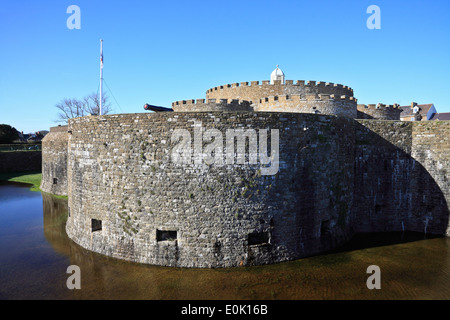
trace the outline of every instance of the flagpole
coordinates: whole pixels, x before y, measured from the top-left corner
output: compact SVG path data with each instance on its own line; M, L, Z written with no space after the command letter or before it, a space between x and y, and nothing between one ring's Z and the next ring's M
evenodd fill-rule
M100 99L99 115L102 115L102 89L103 71L103 40L100 40L100 94L99 101Z

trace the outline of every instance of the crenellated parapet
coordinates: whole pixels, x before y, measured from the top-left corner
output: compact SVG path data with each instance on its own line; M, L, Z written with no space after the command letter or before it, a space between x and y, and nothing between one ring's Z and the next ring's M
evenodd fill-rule
M308 94L304 96L298 95L290 95L292 96L286 95L274 96L266 97L259 99L259 104L270 103L278 101L278 102L297 101L317 101L319 100L324 101L328 101L332 100L337 101L346 101L357 102L357 99L352 96L348 96L344 95L340 96L338 95L322 94Z
M255 103L262 98L271 96L292 95L300 95L304 97L308 94L326 94L340 96L353 96L353 89L344 85L320 81L286 80L284 84L279 80L275 80L272 85L268 79L263 81L256 81L235 83L214 87L206 91L206 99L233 99L246 100Z
M388 105L379 103L377 104L367 104L369 105L359 104L357 106L357 119L368 119L389 120L400 120L400 114L402 110L398 104Z
M203 112L220 111L224 112L247 111L253 111L249 101L241 101L237 99L193 99L187 100L176 101L172 103L172 109L176 112Z
M254 106L255 111L278 112L306 113L323 114L342 116L353 118L356 118L356 109L357 99L352 96L328 94L307 94L305 95L284 95L261 98Z

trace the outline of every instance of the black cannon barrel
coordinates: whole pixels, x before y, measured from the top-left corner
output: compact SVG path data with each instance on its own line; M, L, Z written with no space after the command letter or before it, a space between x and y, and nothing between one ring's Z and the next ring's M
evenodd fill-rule
M146 110L157 112L172 112L173 110L172 108L168 108L164 107L151 105L149 104L145 104L144 107L145 111Z

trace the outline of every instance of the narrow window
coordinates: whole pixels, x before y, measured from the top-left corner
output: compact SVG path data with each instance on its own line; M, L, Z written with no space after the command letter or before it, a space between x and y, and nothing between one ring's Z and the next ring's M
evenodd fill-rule
M157 241L173 241L177 239L177 231L163 230L157 230L156 235Z
M269 242L269 232L256 232L248 234L248 245L259 245L268 244Z
M326 236L331 234L330 226L330 222L329 220L325 220L321 222L321 237Z
M375 211L376 213L380 213L382 209L382 206L378 204L376 204L375 207Z
M57 183L57 178L53 178L53 184L56 185Z
M100 220L95 219L91 219L91 231L93 232L102 230L102 221Z

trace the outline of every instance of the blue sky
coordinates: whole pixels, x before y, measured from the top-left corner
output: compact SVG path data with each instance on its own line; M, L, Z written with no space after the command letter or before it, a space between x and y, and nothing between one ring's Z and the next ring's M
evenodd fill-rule
M57 111L54 105L65 98L80 98L99 90L99 55L100 39L104 40L104 67L105 91L109 96L115 113L129 113L144 112L143 105L147 103L169 107L176 100L205 98L205 91L214 86L243 81L267 80L278 63L288 79L324 81L343 84L352 87L359 104L379 103L407 105L414 101L420 104L434 103L439 112L450 112L449 90L450 86L450 1L348 0L304 1L260 1L247 0L233 1L161 1L43 0L37 1L3 0L0 5L0 123L10 124L20 131L29 132L46 129L56 125ZM381 10L381 30L369 30L365 24L370 15L366 11L370 5L377 5ZM77 5L80 9L81 29L68 30L66 22L71 15L65 12L70 5Z

